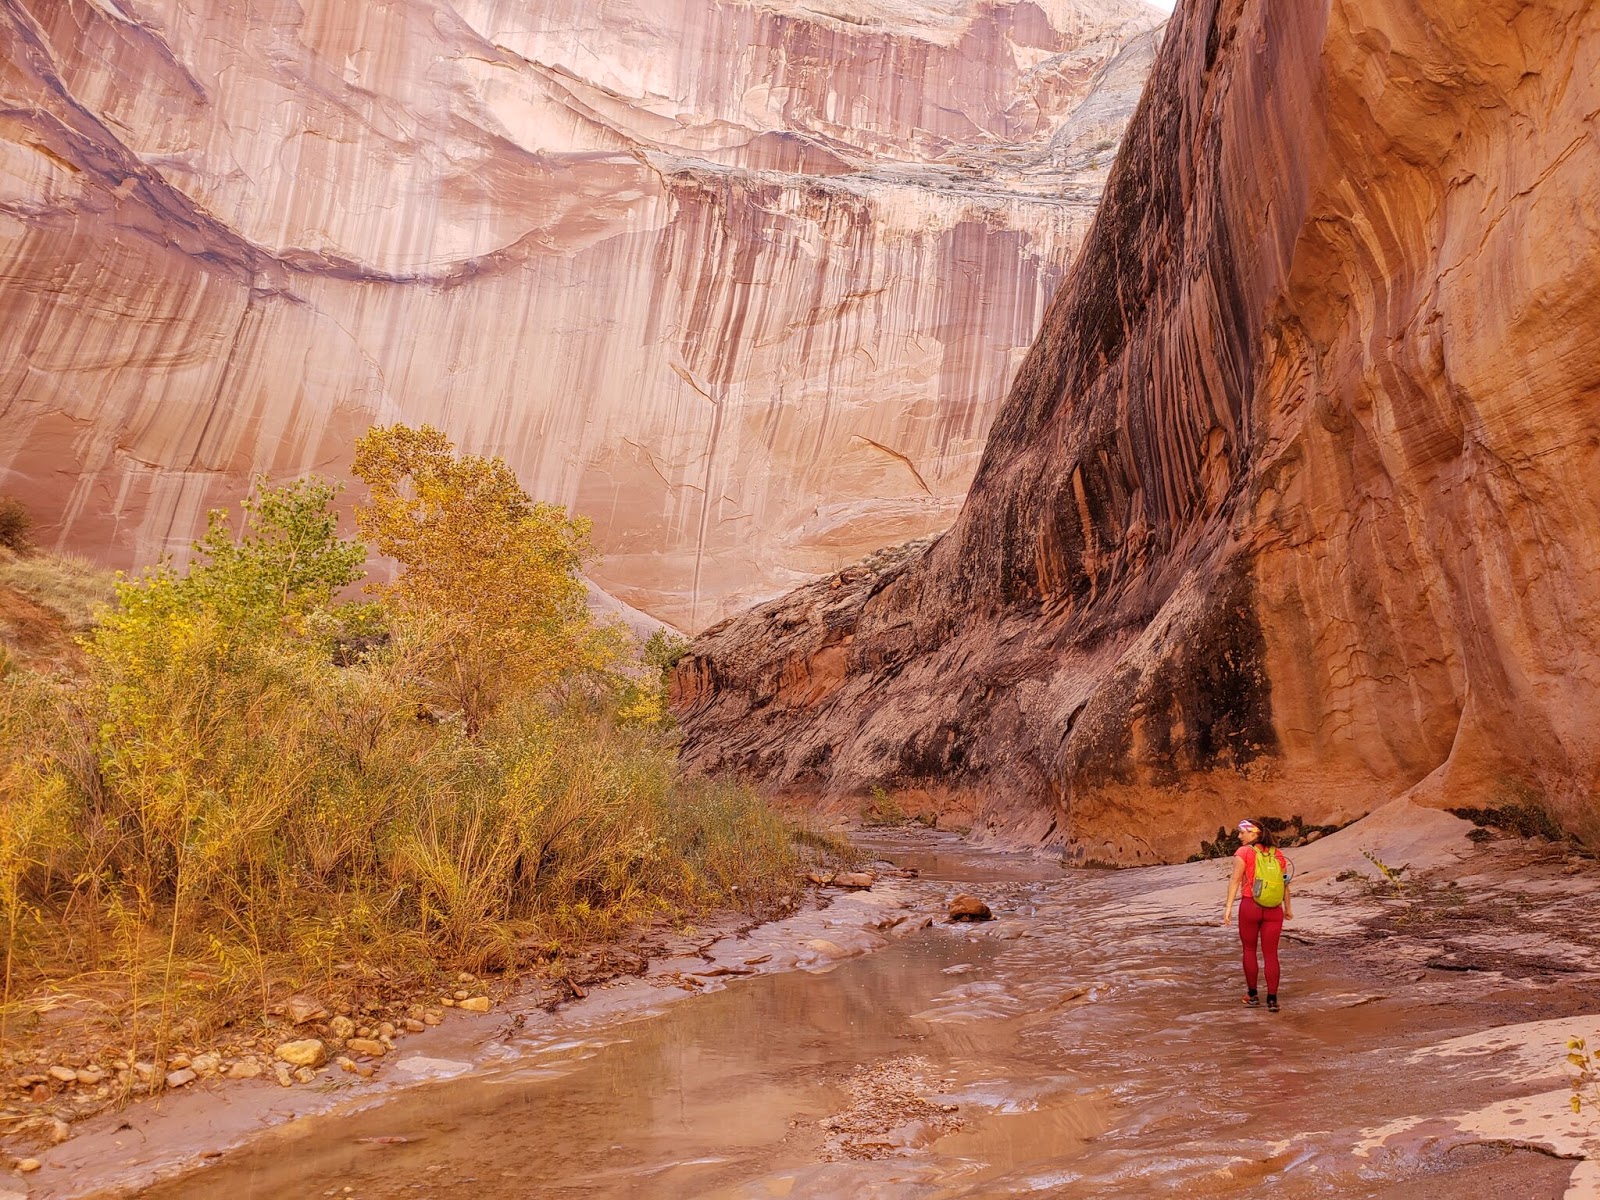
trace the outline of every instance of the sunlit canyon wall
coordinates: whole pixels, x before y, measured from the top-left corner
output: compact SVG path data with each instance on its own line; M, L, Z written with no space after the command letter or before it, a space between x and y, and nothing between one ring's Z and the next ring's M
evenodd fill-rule
M236 501L254 475L344 474L354 437L374 422L434 423L469 451L505 455L531 492L594 518L601 586L651 614L690 630L879 546L949 526L973 473L991 419L1086 228L1157 44L1163 15L1133 0L394 0L0 0L0 489L29 503L45 543L123 567L186 551L208 508Z

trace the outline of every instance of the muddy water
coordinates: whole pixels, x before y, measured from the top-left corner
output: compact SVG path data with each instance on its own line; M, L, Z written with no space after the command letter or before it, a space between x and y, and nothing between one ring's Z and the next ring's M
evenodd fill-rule
M1132 876L1069 873L1036 861L901 849L895 857L922 870L917 902L930 907L959 886L984 894L1002 918L984 927L935 926L826 971L761 975L585 1037L509 1043L496 1065L394 1097L358 1114L299 1124L145 1196L197 1200L265 1200L288 1196L415 1197L764 1197L1245 1196L1268 1184L1279 1197L1560 1197L1571 1165L1509 1148L1463 1147L1421 1131L1366 1154L1362 1132L1402 1115L1448 1109L1457 1083L1398 1068L1404 1051L1450 1031L1457 1015L1384 994L1308 947L1287 944L1282 1014L1240 1007L1234 939L1219 927L1127 913Z

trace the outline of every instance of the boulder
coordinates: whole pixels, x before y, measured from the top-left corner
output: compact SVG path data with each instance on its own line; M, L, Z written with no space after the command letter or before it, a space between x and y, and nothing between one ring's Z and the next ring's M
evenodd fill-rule
M328 1050L324 1042L318 1039L306 1039L286 1042L276 1046L275 1057L284 1063L296 1067L320 1067L328 1061Z
M971 894L962 893L954 897L948 904L947 919L952 922L961 921L987 921L992 919L993 915L987 904Z

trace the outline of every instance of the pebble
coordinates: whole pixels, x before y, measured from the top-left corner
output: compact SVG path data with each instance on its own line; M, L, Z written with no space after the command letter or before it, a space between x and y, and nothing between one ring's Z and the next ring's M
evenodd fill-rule
M258 1078L263 1072L263 1067L261 1063L253 1059L245 1059L232 1064L226 1071L228 1079L241 1080Z
M275 1076L278 1083L283 1087L288 1087L292 1086L293 1080L293 1076L288 1065L281 1063L276 1063L274 1067Z
M439 1026L442 1022L442 1014L436 1010L426 1010L421 1019L425 1026Z
M458 1005L462 1010L477 1013L487 1013L491 1007L491 1002L487 996L478 996L461 1000Z
M457 990L454 994L454 999L457 1001L462 1001L468 999L471 995L470 991L463 989L461 990Z
M351 1054L363 1057L380 1057L386 1053L386 1047L379 1041L367 1038L352 1038L346 1044L346 1050Z
M843 872L833 876L833 885L841 887L862 890L871 888L875 882L874 876L867 872Z
M56 1081L68 1083L77 1082L77 1073L74 1068L57 1065L49 1068L48 1075Z
M166 1088L173 1089L180 1088L193 1082L199 1077L196 1071L188 1067L168 1072L165 1078Z
M309 1066L302 1066L295 1069L293 1076L296 1081L305 1084L309 1084L315 1079L316 1075L315 1071Z
M412 1033L420 1033L427 1027L423 1020L408 1018L402 1023L406 1031Z
M169 1070L182 1070L190 1067L192 1062L189 1056L182 1054L175 1054L168 1061L167 1066Z
M53 1145L58 1145L69 1139L71 1135L71 1127L69 1122L54 1117L48 1124L45 1130L45 1137Z
M76 1080L81 1085L92 1087L98 1085L104 1077L104 1073L97 1068L86 1068L78 1070L75 1074Z
M339 1040L346 1040L355 1035L356 1026L353 1020L347 1016L340 1015L332 1018L328 1023L329 1032L332 1037Z
M25 1158L20 1160L16 1164L16 1170L22 1173L30 1173L38 1171L42 1165L39 1160L31 1158Z

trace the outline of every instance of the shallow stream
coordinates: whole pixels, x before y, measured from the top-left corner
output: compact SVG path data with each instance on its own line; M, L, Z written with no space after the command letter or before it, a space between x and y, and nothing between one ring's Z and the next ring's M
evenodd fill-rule
M884 844L883 853L921 871L906 893L916 912L931 912L957 889L982 895L1000 919L984 926L937 924L830 967L739 978L645 1016L571 1037L511 1036L497 1059L467 1075L403 1091L353 1114L296 1123L144 1196L190 1200L279 1200L283 1197L721 1197L1246 1196L1267 1185L1280 1197L1561 1197L1572 1164L1506 1146L1465 1146L1426 1130L1364 1150L1367 1132L1399 1116L1448 1110L1458 1086L1450 1077L1404 1066L1403 1051L1466 1027L1449 1003L1393 997L1315 947L1286 941L1282 1013L1243 1009L1233 933L1191 920L1132 914L1124 901L1138 874L1069 872L1039 860Z

